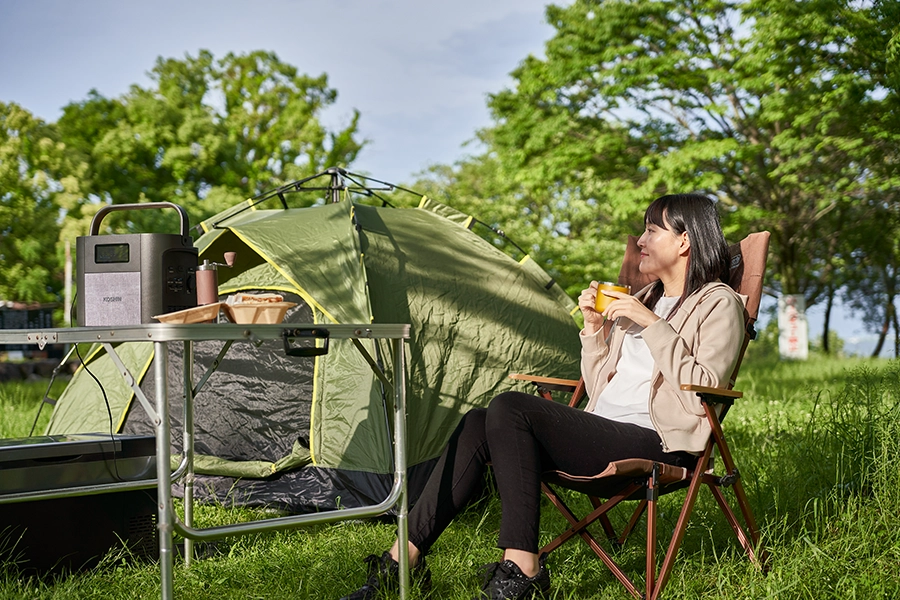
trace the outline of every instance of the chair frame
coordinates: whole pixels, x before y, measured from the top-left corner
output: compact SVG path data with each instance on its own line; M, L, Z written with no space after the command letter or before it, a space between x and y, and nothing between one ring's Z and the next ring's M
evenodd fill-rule
M590 488L598 479L578 480L556 473L545 474L541 489L568 522L569 528L542 548L540 553L549 553L575 537L582 538L634 598L658 599L669 578L701 488L707 486L712 494L748 558L764 572L768 569L768 556L760 541L760 534L721 424L729 409L744 394L731 389L750 339L755 337L754 325L761 295L761 275L758 274L747 309L745 323L747 330L742 348L728 388L715 388L685 384L680 386L682 390L697 393L712 431L694 469L679 476L669 472L673 467L649 460L620 461L612 466L619 467L629 462L622 474L600 479L614 491L593 495ZM587 527L598 520L613 549L621 548L646 511L647 517L646 556L644 591L629 577L589 531ZM686 487L687 492L660 568L657 572L657 503L659 496ZM535 385L542 397L553 400L552 391L572 392L570 406L577 407L586 394L583 378L577 381L517 374L512 374L511 378L527 381ZM556 491L554 485L585 493L595 509L583 517L578 518ZM623 531L617 535L608 515L611 510L626 500L637 500L638 504ZM731 247L732 257L741 254L745 242L757 236L753 242L762 253L762 271L770 234L763 232L750 236L741 243ZM619 282L645 283L633 263L629 264L627 251ZM732 488L743 522L728 502L723 490L726 486ZM717 476L712 467L715 451L719 454L725 472ZM732 280L743 281L743 271L733 274ZM629 249L636 247L636 238L629 238ZM739 265L743 268L740 260L733 260L732 266Z

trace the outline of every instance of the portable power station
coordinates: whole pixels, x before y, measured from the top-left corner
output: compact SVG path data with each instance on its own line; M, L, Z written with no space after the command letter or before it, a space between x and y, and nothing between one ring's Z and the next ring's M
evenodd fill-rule
M76 243L76 262L78 294L77 309L77 325L82 326L115 326L154 323L153 316L190 308L197 306L196 271L198 264L198 253L189 234L188 218L184 209L176 204L165 202L112 205L101 208L91 221L90 235L78 237ZM100 222L112 211L157 209L171 208L180 212L181 234L144 233L117 235L99 235Z

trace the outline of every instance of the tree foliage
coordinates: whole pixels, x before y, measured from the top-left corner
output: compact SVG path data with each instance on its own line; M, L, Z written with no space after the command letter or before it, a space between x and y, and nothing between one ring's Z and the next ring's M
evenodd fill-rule
M659 194L698 190L718 198L727 235L733 239L751 231L771 230L770 282L785 293L803 293L809 306L831 299L850 280L867 281L864 272L854 273L854 253L869 252L873 219L897 204L897 161L900 144L897 98L900 16L896 1L824 0L577 0L569 6L548 6L546 19L556 31L545 47L545 58L528 56L512 74L515 85L489 97L494 124L480 134L486 153L457 164L454 178L480 172L472 164L487 161L500 165L480 175L501 177L516 210L505 227L551 250L546 262L572 293L618 264L621 250L610 256L608 242L640 230L643 207Z
M513 85L488 97L494 124L477 133L484 152L424 172L414 186L478 217L525 249L574 296L589 280L615 278L626 234L640 232L646 203L665 192L698 191L717 197L728 238L764 229L772 232L769 282L783 293L803 293L808 307L841 299L866 314L867 321L885 337L892 327L900 348L895 302L900 248L894 243L900 223L900 4L894 0L577 0L566 6L547 6L547 22L555 29L542 57L527 56L512 73ZM192 57L157 59L147 87L134 86L120 98L105 98L94 91L66 107L57 123L43 123L15 105L0 105L0 185L2 221L0 296L44 300L59 292L53 278L61 251L53 242L85 234L92 215L104 204L171 200L185 207L195 223L238 201L333 166L350 166L364 143L357 139L358 112L342 129L327 131L319 117L337 98L325 75L305 76L267 51L216 58L205 50ZM174 231L172 211L115 212L105 221L110 231Z
M0 103L0 299L12 299L24 302L48 302L54 300L61 287L60 264L55 251L59 232L57 196L71 191L78 184L71 177L56 182L47 173L55 169L76 170L74 166L65 164L63 147L52 128L19 105Z
M348 166L364 145L357 138L358 113L342 128L330 131L320 122L323 111L336 101L336 91L329 87L326 76L305 76L272 53L259 51L243 55L229 54L217 61L207 50L183 59L159 58L150 73L151 85L146 88L135 85L120 98L105 98L92 89L85 99L65 106L57 123L44 123L16 104L0 104L0 298L22 301L59 301L62 284L63 245L87 234L93 215L106 204L170 201L185 207L193 224L241 201L281 184L321 172L329 166ZM116 211L103 220L104 232L178 232L175 211Z
M243 55L228 54L218 61L206 50L194 57L158 59L150 75L153 86L147 89L135 86L121 98L107 99L92 91L86 100L66 106L57 124L61 139L70 147L83 153L89 166L82 209L88 215L96 211L99 202L122 203L170 201L185 207L193 223L265 190L321 171L332 165L345 166L353 161L363 145L356 140L358 112L344 129L329 132L319 120L324 109L336 101L336 91L328 87L326 75L315 77L298 74L296 68L280 61L274 53L258 51ZM148 211L131 214L113 214L109 220L117 229L141 231L174 231L173 215Z

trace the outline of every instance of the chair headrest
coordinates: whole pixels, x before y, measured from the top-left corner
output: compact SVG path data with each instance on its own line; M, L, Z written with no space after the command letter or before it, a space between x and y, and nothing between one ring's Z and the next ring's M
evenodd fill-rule
M766 266L770 234L767 230L749 235L740 242L729 247L731 258L729 284L734 290L748 298L746 309L751 319L755 320L758 315Z
M641 289L656 279L648 275L641 273L639 269L640 261L640 249L637 243L639 238L637 236L629 235L626 244L626 248L619 274L618 283L623 284L630 285L633 292Z

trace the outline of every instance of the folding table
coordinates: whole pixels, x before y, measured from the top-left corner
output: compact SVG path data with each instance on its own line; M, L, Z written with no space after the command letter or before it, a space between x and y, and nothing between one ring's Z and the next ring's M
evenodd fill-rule
M0 344L35 344L41 349L50 344L101 343L155 426L158 509L159 555L161 578L161 599L174 599L173 583L174 553L173 533L185 537L185 560L190 564L193 540L211 540L232 535L278 530L299 526L376 516L396 507L400 556L400 597L406 599L409 585L406 426L405 341L409 339L409 325L401 324L256 324L205 323L201 324L148 324L128 326L0 330ZM314 340L350 340L361 353L378 378L393 388L393 427L394 482L386 498L376 505L273 518L200 529L192 527L193 469L193 397L200 392L234 342L258 344L266 340L284 339L286 347L304 338ZM184 450L182 462L175 471L171 470L170 426L168 408L169 390L167 378L169 343L184 344ZM136 379L119 358L113 345L121 342L144 342L154 344L153 372L156 394L155 403L145 396ZM210 340L223 342L223 346L213 364L207 366L198 383L194 384L193 342ZM366 348L363 340L385 339L391 341L393 373L389 378ZM57 497L129 487L128 481L80 489L43 490L17 500ZM173 508L171 485L183 479L185 483L184 522L178 518ZM146 487L147 481L135 484Z

